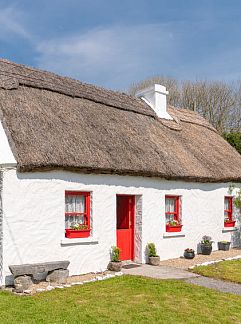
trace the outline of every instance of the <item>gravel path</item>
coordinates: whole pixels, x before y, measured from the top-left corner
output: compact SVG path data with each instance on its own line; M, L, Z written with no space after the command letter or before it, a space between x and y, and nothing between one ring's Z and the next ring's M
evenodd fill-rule
M191 266L209 261L212 261L224 259L236 256L241 255L241 248L233 248L235 249L231 249L228 251L215 251L210 254L212 255L204 255L200 254L196 255L194 259L190 260L184 258L168 259L170 260L161 261L160 264L161 265L169 266L181 269L187 269Z
M222 292L231 293L238 295L241 295L241 284L229 282L221 280L209 278L208 277L198 276L200 277L193 278L189 278L185 280L186 282L212 289L214 289Z

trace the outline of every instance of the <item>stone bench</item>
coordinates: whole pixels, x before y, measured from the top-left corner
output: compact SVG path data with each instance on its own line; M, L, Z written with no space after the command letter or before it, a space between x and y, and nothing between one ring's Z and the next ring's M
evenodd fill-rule
M31 264L14 265L10 265L9 268L14 278L14 284L16 292L22 292L30 288L37 280L35 279L37 275L46 273L46 281L51 282L56 282L61 284L66 283L69 275L69 270L67 269L69 265L70 261L53 261L55 262L50 262Z

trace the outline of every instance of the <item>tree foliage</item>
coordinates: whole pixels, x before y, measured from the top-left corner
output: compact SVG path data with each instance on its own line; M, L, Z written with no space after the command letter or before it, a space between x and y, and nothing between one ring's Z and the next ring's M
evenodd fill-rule
M179 82L173 78L162 76L156 76L139 82L132 85L129 89L130 94L135 95L139 90L157 83L164 85L167 89L169 91L168 102L172 106L185 108L196 111L208 120L218 131L221 135L225 132L241 132L241 82L237 83L229 84L222 81L183 81Z
M233 132L235 133L224 133L223 136L241 155L241 133Z

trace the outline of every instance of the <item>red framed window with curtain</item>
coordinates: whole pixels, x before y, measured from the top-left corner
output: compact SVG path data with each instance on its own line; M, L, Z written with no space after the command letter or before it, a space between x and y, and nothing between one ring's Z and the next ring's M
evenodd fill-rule
M225 196L224 199L224 226L227 227L231 227L235 226L235 220L233 220L233 197L229 196Z
M90 192L66 191L65 194L65 236L68 238L77 238L86 237L90 236L91 227L90 226Z
M169 232L180 232L182 228L182 226L180 218L180 196L174 196L166 195L165 198L165 211L166 231Z

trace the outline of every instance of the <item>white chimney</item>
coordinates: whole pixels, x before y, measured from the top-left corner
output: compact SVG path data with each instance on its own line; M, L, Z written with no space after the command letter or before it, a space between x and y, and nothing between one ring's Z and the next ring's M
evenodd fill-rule
M167 109L167 100L166 96L168 95L168 90L167 92L166 87L158 84L154 84L153 86L149 87L138 92L137 92L136 96L139 97L145 101L155 112L159 118L170 119L172 120L172 117L168 114Z

